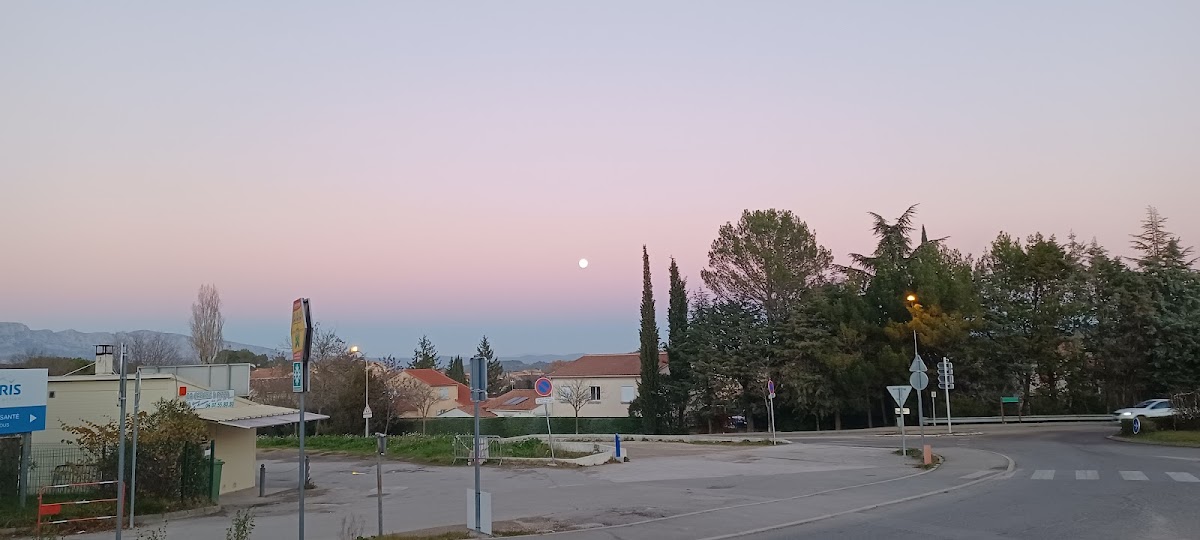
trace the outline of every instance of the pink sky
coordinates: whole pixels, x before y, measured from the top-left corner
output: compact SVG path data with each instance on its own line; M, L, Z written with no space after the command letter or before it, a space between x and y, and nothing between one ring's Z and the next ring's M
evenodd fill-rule
M292 298L310 296L316 316L369 352L408 355L420 334L429 334L444 353L469 353L481 333L490 333L501 354L627 351L636 348L641 245L650 246L660 309L665 310L667 257L674 255L694 286L718 227L747 208L789 208L808 222L839 258L873 249L868 210L892 216L919 201L919 221L961 250L978 254L998 232L1078 234L1124 254L1146 206L1155 204L1189 245L1200 239L1200 151L1200 38L1192 26L1200 11L1194 2L1061 2L1033 7L963 3L802 3L612 2L581 7L546 1L496 4L290 3L229 6L97 5L36 2L0 6L0 252L7 254L0 286L0 318L41 328L185 330L189 306L200 283L216 283L226 303L227 339L274 346L286 335Z

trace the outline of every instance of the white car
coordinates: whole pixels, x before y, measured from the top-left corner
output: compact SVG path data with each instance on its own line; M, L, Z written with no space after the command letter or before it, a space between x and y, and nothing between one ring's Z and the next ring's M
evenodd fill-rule
M1124 419L1166 417L1173 415L1173 410L1168 399L1151 399L1137 404L1132 407L1120 409L1114 412L1114 421L1119 421Z

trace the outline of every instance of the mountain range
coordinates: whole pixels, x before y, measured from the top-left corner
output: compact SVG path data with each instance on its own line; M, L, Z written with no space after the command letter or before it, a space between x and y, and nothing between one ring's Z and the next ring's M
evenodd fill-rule
M190 358L192 349L187 335L146 330L139 330L120 332L81 332L73 330L55 331L30 329L26 324L11 322L0 322L0 362L12 361L27 356L55 356L90 359L95 355L94 345L128 342L136 337L161 336L178 350L183 358ZM546 369L553 361L564 360L570 361L579 358L584 353L563 354L535 354L499 357L505 370L510 372L531 369ZM279 349L232 342L226 342L226 348L234 350L246 349L255 354L275 355ZM448 365L451 357L443 356L440 360L443 365Z
M20 357L29 355L72 357L91 359L95 356L95 345L128 342L137 336L161 335L179 351L184 358L192 357L192 348L186 335L145 330L122 332L81 332L73 330L58 331L44 330L34 330L23 324L11 322L0 322L0 362L11 361ZM231 342L226 342L226 347L235 350L247 349L255 354L275 354L278 349Z

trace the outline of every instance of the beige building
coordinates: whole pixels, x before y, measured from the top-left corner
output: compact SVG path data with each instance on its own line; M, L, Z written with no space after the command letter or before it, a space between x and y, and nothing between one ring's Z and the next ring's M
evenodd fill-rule
M435 400L428 409L428 418L437 417L465 406L472 406L469 387L452 379L436 369L405 369L389 383L401 386L412 381L433 390ZM408 403L408 410L402 411L401 418L421 418L426 411L417 410L419 404Z
M255 487L257 476L256 444L257 428L297 423L299 410L255 403L237 395L244 390L204 387L184 379L173 373L143 373L141 380L140 410L152 413L160 400L183 400L197 408L197 415L208 422L210 440L214 441L216 458L224 462L220 490L222 494ZM94 374L50 377L48 383L46 431L34 432L32 440L33 445L56 445L74 441L74 436L63 430L64 425L80 425L86 422L105 424L120 417L119 389L121 377L112 373L112 356L98 355ZM126 384L127 413L132 415L136 397L136 374L129 374ZM248 389L248 364L222 365L232 373L242 373L240 366L246 366L247 380L234 386ZM201 393L210 390L221 390L215 399ZM329 417L307 412L308 418L317 420ZM42 463L46 467L52 468L62 464ZM46 478L44 484L53 478Z
M629 405L637 396L641 370L640 357L638 353L622 354L600 354L586 355L574 361L561 365L545 376L553 383L553 396L556 400L550 406L551 416L574 417L577 413L566 397L575 391L586 392L589 398L580 408L578 417L628 417ZM667 356L664 351L660 356L660 373L667 374Z

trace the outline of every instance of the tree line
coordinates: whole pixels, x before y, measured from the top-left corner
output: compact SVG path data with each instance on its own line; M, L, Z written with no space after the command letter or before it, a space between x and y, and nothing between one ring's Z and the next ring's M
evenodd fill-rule
M641 382L631 415L641 417L647 433L718 430L728 416L746 416L751 430L766 417L766 380L775 380L778 429L865 427L895 422L887 385L906 384L913 355L918 352L931 368L944 357L955 363L955 388L951 393L953 412L963 415L996 415L1001 396L1019 396L1024 414L1102 413L1148 398L1200 389L1200 274L1193 267L1192 250L1166 228L1166 219L1152 207L1131 241L1136 257L1120 258L1097 243L1036 233L1022 239L1002 231L978 259L947 247L944 238L930 239L922 225L917 234L915 204L893 220L870 212L876 247L871 254L851 254L851 265L838 265L805 222L788 210L745 210L739 221L721 226L708 254L708 266L701 271L702 287L690 290L671 259L666 341L662 342L656 325L648 252L643 245L643 289L640 332ZM658 357L661 348L668 353L668 374L659 374Z

